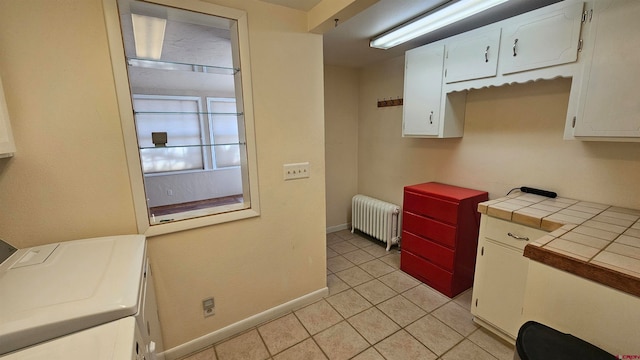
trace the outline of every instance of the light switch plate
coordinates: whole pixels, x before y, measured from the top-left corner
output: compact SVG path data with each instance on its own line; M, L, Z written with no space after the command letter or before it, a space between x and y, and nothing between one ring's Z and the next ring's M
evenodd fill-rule
M310 176L309 171L309 162L305 162L301 163L284 164L283 167L284 176L284 180L292 180L296 179L307 178Z

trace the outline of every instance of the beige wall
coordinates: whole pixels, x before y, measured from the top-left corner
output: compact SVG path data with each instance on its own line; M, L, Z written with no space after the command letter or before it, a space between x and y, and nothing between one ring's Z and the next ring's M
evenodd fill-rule
M256 218L150 238L148 248L154 272L166 348L174 347L326 286L325 253L325 209L322 42L321 36L306 33L306 14L252 0L222 0L211 2L248 11L261 208L262 215ZM135 233L136 227L102 9L101 0L3 0L0 4L0 66L18 152L13 159L0 159L0 237L19 247L94 236ZM310 179L283 182L282 164L310 161ZM205 320L202 315L201 300L212 295L216 298L216 315Z
M326 219L328 231L337 230L347 227L351 217L351 199L357 192L358 142L357 134L358 126L358 70L350 68L331 66L326 65L324 69L325 93L325 148L326 170Z
M457 139L414 139L401 137L402 107L377 109L376 99L403 93L403 57L386 62L362 69L360 76L360 100L358 132L359 156L358 191L402 204L402 186L429 181L437 181L489 191L491 199L503 196L512 188L523 186L537 187L555 191L561 196L640 209L640 146L636 143L566 141L562 139L570 84L570 80L563 79L469 91L467 98L464 137Z
M17 149L15 158L0 159L0 236L17 246L22 247L101 234L124 234L135 230L135 221L112 77L100 1L0 1L0 69Z

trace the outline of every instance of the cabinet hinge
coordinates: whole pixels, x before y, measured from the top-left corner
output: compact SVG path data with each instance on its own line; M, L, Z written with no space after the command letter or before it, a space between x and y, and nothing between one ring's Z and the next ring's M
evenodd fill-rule
M580 39L579 41L578 48L578 52L581 52L583 48L583 39Z
M485 255L484 254L484 247L482 247L481 250L481 256ZM574 117L574 121L575 123L575 119Z
M576 116L574 116L572 122L572 128L575 128L576 122Z
M588 20L590 22L592 21L593 15L593 9L589 9L591 10L585 10L582 14L581 22L584 23Z
M475 304L476 308L478 305L478 300L476 297Z
M447 76L447 69L445 69L444 77L446 78Z

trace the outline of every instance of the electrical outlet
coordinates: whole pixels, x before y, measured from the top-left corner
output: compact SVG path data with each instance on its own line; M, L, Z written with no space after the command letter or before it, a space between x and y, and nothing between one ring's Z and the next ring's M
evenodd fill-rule
M209 297L211 298L207 298L202 301L203 311L203 317L207 317L211 316L215 314L215 306L214 297Z
M309 171L309 162L302 163L298 163L284 164L283 167L284 176L284 180L292 180L296 179L307 178L310 176Z

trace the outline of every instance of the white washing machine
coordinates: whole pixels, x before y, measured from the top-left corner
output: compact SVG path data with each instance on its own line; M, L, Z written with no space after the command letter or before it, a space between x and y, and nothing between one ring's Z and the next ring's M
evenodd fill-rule
M144 345L143 353L147 359L161 358L162 342L151 272L146 256L146 238L141 235L124 235L63 242L17 250L0 264L0 358L17 353L28 347L128 317L132 318L137 325Z
M32 346L13 352L1 357L4 360L88 360L144 360L149 358L143 351L143 340L134 317L128 317L67 335Z

